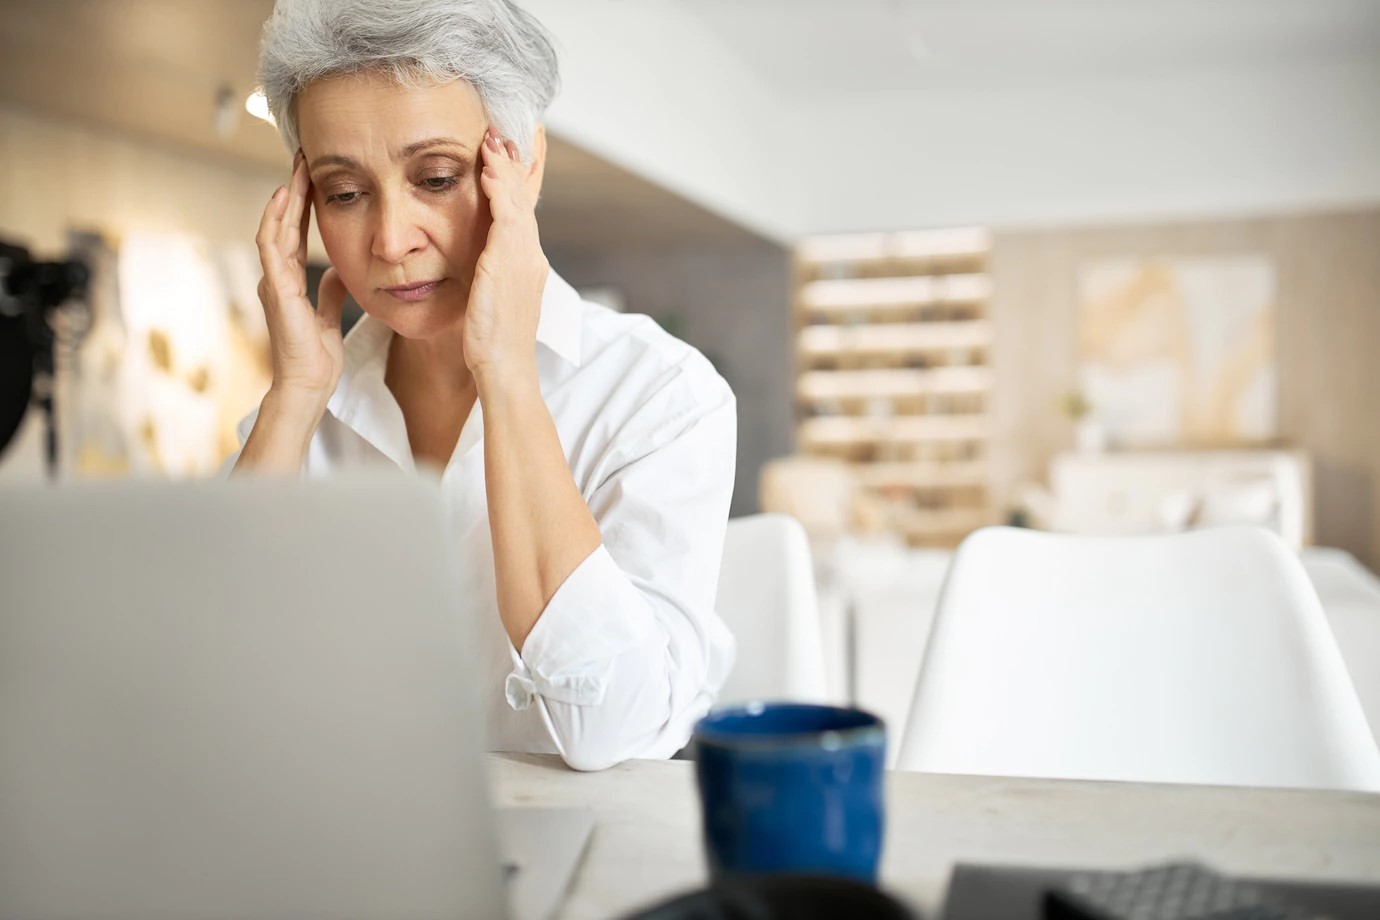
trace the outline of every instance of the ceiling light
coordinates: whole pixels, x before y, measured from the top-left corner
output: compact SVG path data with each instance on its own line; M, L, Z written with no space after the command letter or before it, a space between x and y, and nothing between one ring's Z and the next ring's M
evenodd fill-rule
M266 98L261 89L257 89L246 98L245 105L246 111L253 116L271 124L276 124L275 119L269 109Z

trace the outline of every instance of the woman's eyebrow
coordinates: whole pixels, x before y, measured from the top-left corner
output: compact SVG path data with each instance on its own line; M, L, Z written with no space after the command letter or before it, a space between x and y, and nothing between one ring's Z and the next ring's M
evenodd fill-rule
M422 150L430 148L459 148L466 153L472 153L471 146L464 142L454 138L428 138L409 144L392 155L394 160L405 160ZM308 167L309 172L324 166L340 166L353 170L360 170L360 161L341 153L327 153L312 160Z
M448 146L462 148L466 153L471 152L469 145L455 138L447 137L435 137L411 143L397 152L396 159L403 160L408 159L420 151L432 147Z
M327 165L338 165L353 169L360 169L360 163L356 160L347 156L335 154L321 156L310 162L308 167L309 171L313 171L322 166Z
M395 155L396 160L406 160L420 151L433 147L457 147L467 154L472 152L470 145L452 137L434 137L412 143L400 149ZM358 160L341 154L327 154L317 158L309 163L309 170L313 171L324 165L337 165L356 170L363 168Z

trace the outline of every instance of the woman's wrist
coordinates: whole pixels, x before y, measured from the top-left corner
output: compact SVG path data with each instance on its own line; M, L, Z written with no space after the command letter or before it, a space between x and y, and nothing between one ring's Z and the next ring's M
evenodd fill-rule
M299 474L311 440L325 411L329 395L321 396L312 392L271 387L261 403L258 416L236 464L235 472L252 471L259 474L275 474L294 475Z
M285 387L275 384L266 393L261 403L260 417L268 416L274 424L288 429L301 431L308 440L324 415L331 392Z
M540 394L540 382L534 356L490 361L471 369L481 404L487 407L494 399L516 394Z

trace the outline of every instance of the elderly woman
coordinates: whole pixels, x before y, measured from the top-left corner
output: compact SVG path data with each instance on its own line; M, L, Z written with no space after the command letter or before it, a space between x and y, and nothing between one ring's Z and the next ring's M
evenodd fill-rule
M552 44L538 22L506 0L279 0L263 32L259 73L280 133L295 157L290 181L271 196L256 237L264 274L259 289L271 336L273 384L252 417L234 471L325 476L360 467L436 468L454 527L469 603L460 611L478 651L492 749L558 753L575 769L600 769L633 757L669 757L686 743L694 721L709 708L731 665L734 641L712 609L734 473L736 413L733 393L703 357L644 317L618 314L585 301L547 266L533 209L541 188L546 145L541 116L556 92L559 77ZM332 266L320 282L315 312L305 293L306 238L313 211ZM347 291L367 314L343 340L339 320ZM369 565L349 556L349 534L341 534L342 563Z

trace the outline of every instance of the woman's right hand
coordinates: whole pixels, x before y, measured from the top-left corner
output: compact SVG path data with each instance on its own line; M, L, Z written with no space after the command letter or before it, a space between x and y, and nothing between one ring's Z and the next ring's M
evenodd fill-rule
M317 422L340 378L345 358L340 322L346 290L334 268L327 268L318 288L317 308L313 310L306 291L307 241L311 209L311 185L305 158L300 149L295 157L290 185L277 189L265 209L256 239L263 275L257 290L265 313L270 339L273 379L270 393L277 401L314 407Z

